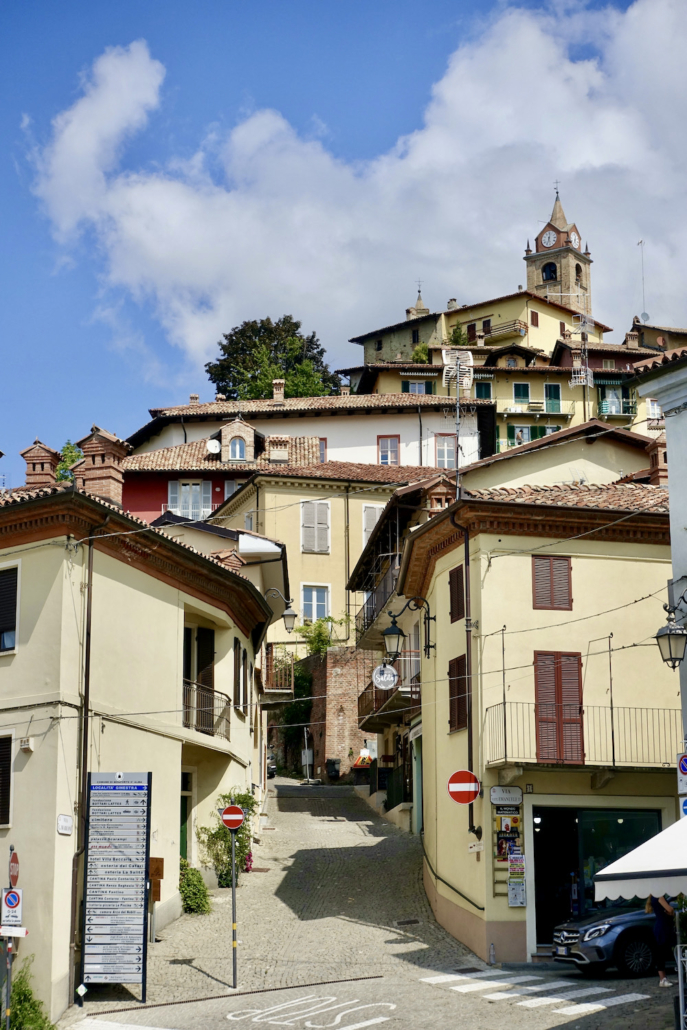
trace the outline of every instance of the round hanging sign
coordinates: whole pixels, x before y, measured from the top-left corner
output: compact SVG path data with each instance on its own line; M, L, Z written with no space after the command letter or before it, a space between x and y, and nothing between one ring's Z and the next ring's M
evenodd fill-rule
M391 690L395 688L399 679L398 674L392 666L383 664L376 667L372 673L372 681L375 687L384 690Z

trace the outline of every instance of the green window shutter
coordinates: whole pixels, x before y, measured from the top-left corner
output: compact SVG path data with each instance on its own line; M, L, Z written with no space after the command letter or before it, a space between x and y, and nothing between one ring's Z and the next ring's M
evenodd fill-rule
M507 426L507 437L509 444L510 442L515 443L515 426L509 423Z
M433 389L434 385L432 381L428 380L425 385L425 393L430 395L434 393Z
M409 381L402 381L402 392L405 393L409 393Z

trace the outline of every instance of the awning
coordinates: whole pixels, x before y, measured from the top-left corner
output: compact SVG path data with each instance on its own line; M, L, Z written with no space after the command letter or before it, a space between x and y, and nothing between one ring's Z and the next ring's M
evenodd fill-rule
M630 899L634 897L645 898L651 894L656 897L666 894L673 897L680 893L687 893L687 818L683 818L605 868L595 875L595 900Z

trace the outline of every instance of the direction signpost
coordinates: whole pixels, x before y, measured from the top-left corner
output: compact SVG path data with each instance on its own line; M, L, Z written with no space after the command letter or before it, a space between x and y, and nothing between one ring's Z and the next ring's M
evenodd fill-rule
M232 892L232 941L233 963L233 988L237 989L237 932L236 909L236 879L235 846L236 834L244 822L245 814L242 808L235 804L231 804L221 811L220 816L223 823L231 832Z
M480 781L471 771L465 770L459 770L451 775L448 781L447 788L450 796L457 804L471 804L479 794L480 790Z
M86 987L95 983L140 983L142 988L141 1002L146 1001L146 983L149 838L152 773L93 773L89 775L81 971L81 984ZM82 993L78 1003L83 1004Z

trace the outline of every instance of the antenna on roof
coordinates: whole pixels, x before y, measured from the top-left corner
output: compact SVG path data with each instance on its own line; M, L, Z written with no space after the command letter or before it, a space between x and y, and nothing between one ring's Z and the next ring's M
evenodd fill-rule
M646 312L645 293L645 282L644 259L644 250L645 242L642 238L637 244L641 249L641 263L642 285L642 307L643 309L640 317L645 323L648 322L650 315Z

